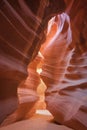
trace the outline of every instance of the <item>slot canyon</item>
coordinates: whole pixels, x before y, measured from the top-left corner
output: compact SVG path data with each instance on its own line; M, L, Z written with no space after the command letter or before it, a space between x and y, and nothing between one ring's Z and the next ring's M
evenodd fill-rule
M49 130L87 130L87 0L0 0L0 130L30 130Z

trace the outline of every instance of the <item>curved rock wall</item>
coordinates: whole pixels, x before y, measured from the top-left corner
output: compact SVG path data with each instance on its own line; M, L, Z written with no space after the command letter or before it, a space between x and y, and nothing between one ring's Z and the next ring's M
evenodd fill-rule
M87 32L86 34L87 28L87 19L86 14L87 6L87 2L86 0L82 1L78 0L72 1L72 4L67 0L68 7L66 11L70 17L71 22L72 38L72 42L69 40L69 43L68 40L69 39L71 39L70 30L68 34L67 31L68 33L70 23L67 20L68 15L65 15L65 19L62 13L59 18L59 15L58 18L54 17L50 22L48 29L47 41L45 44L45 49L41 49L43 50L44 59L44 63L42 68L43 70L41 74L41 78L42 78L47 87L46 93L46 97L47 109L53 114L54 118L57 123L63 124L75 129L76 130L86 130L87 128L87 77ZM66 22L66 21L68 22L68 27ZM65 22L65 26L63 26L64 24Z
M41 0L37 0L37 3L33 0L17 0L19 1L11 0L0 0L0 122L4 121L2 125L14 122L31 116L30 113L34 113L35 109L33 109L38 98L36 91L38 85L40 81L40 77L36 71L36 68L31 69L36 63L35 58L42 43L47 40L41 49L41 51L44 56L44 63L42 69L41 77L45 83L47 87L46 94L45 92L46 97L47 109L52 113L54 117L57 122L68 126L73 128L77 130L87 130L87 114L86 116L87 111L86 106L87 108L87 94L86 90L87 86L87 29L87 18L86 14L87 8L87 0L65 0L67 6L66 9L66 13L62 13L61 15L56 16L51 19L48 25L48 31L45 29L47 28L47 24L50 18L55 15L64 11L65 7L65 4L63 0L47 0L45 1ZM15 112L6 119L7 115L13 112L14 110ZM29 73L29 77L28 74L27 69L28 64L30 64L28 69ZM46 35L46 31L47 31L47 38Z
M44 0L46 1L40 0L35 1L33 0L0 0L0 121L1 123L3 119L7 117L7 115L11 113L16 109L18 105L17 88L20 83L24 80L25 80L28 74L27 71L27 66L37 54L41 44L42 44L45 39L45 33L44 31L47 25L48 20L56 13L63 11L65 8L65 4L63 0L57 0L58 4L57 3L56 8L54 8L55 0L50 1ZM5 101L6 105L3 105Z

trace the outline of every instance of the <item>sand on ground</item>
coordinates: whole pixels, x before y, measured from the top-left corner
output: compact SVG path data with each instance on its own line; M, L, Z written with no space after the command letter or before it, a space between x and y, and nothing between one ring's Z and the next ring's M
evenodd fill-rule
M37 113L31 118L27 120L17 122L13 124L6 126L0 128L0 130L73 130L65 126L56 124L53 119L52 115L49 115L51 114L47 111L48 112L44 112L48 114L46 116L43 111L37 111Z

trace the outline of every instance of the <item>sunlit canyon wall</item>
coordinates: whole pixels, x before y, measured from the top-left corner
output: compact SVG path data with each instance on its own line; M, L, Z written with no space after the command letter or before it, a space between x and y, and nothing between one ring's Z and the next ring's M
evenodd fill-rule
M34 0L24 0L26 1L20 0L16 1L12 0L13 1L7 0L1 0L0 7L0 101L0 110L0 121L2 122L7 116L9 114L13 112L14 113L8 117L3 124L8 124L8 119L10 123L32 116L30 113L34 113L35 109L35 104L38 99L38 95L36 94L36 90L41 79L43 80L46 85L47 89L45 95L46 96L45 100L47 105L47 109L52 113L57 123L63 124L76 129L82 130L87 128L87 99L86 94L87 94L86 90L87 86L87 65L86 67L87 61L87 18L86 14L87 6L87 0L65 0L66 6L66 10L65 7L64 1L56 0L43 1L43 0L35 2ZM51 17L59 14L64 12L64 8L68 15L64 14L56 16L48 33L46 31L47 24ZM41 58L43 62L41 76L36 72L37 66L37 62L41 62ZM37 55L39 48L42 53L43 57ZM32 76L35 80L31 80ZM41 43L43 45L40 49Z
M28 64L35 58L42 43L44 42L45 38L46 27L49 19L56 13L63 12L65 8L65 4L63 0L60 2L61 1L57 0L58 4L56 5L54 0L48 2L48 0L42 1L44 0L36 0L38 1L30 0L0 0L0 122L1 122L11 113L17 109L15 108L20 108L17 92L17 88L25 81L28 75L27 68ZM23 112L23 107L22 110Z
M75 129L76 130L86 130L87 128L87 18L86 14L87 6L87 1L80 1L75 0L77 1L71 1L70 5L67 0L68 7L65 12L69 13L67 14L62 13L62 14L55 17L49 21L48 28L48 32L43 51L44 59L44 63L43 63L41 76L43 80L47 87L47 89L45 93L45 99L47 107L47 109L51 112L54 117L55 121L58 123L63 124ZM70 20L69 22L69 18L68 15L70 16Z

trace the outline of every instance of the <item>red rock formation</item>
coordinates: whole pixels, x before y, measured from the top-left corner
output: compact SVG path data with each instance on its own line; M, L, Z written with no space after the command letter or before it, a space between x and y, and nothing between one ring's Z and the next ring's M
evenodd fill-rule
M37 54L41 44L44 42L45 38L46 29L48 20L53 16L63 11L65 7L64 0L51 0L41 1L37 0L36 2L33 0L17 0L19 1L11 0L1 0L0 3L0 100L1 104L0 111L0 122L18 106L18 109L3 122L3 124L7 124L12 122L26 118L28 110L30 113L37 100L36 89L39 83L39 77L36 71L36 67L34 73L29 68L29 76L26 81L25 79L27 76L27 66L31 61L30 67L34 67L32 61ZM86 14L87 8L87 0L65 0L67 6L66 11L70 17L71 22L71 30L70 28L70 24L69 17L65 14L63 14L57 17L57 16L52 19L49 24L52 23L52 26L48 28L48 32L47 37L45 44L41 49L42 52L45 58L43 67L43 71L41 76L46 85L47 85L46 96L47 109L52 113L54 117L57 122L68 126L73 128L77 130L87 130L87 100L86 102L87 94L86 90L87 86L87 26L87 18ZM31 77L37 78L37 81L33 82L31 86ZM21 84L18 90L19 103L18 104L17 91L17 87L21 82ZM72 29L72 43L71 40L71 31ZM32 92L30 91L34 86L34 90ZM34 98L30 97L31 92ZM29 82L29 86L25 85ZM22 82L24 79L26 82ZM29 113L29 117L31 116Z
M1 104L0 111L0 122L9 114L13 111L14 111L18 104L17 91L17 87L22 81L26 79L27 75L27 66L37 54L41 44L42 44L45 39L45 33L44 31L47 25L48 20L56 13L62 12L65 8L64 0L57 0L58 4L56 6L55 1L56 0L52 0L48 2L47 0L43 1L44 0L36 0L38 1L32 0L16 0L18 1L12 0L0 0L0 100ZM6 102L6 104L4 107L4 102Z
M87 128L87 77L87 32L86 34L87 28L87 19L86 14L87 6L87 2L86 0L82 1L78 0L73 1L71 5L70 1L66 0L68 5L68 7L66 11L69 15L71 19L72 39L72 41L69 46L67 39L70 38L69 33L67 33L67 23L63 20L65 20L63 16L59 18L58 28L54 30L53 26L57 26L55 23L55 17L54 19L51 27L50 34L54 34L52 38L49 38L50 36L48 35L49 43L47 43L47 47L46 48L43 52L45 58L44 62L43 69L41 76L43 80L47 86L46 97L47 108L53 115L56 122L66 125L75 129L76 130L86 130ZM63 25L63 21L65 24L65 30L63 26ZM60 20L62 24L60 24ZM55 30L59 29L58 30L58 31Z
M37 72L37 67L42 58L40 54L38 52L38 54L34 60L30 63L28 67L28 71L29 75L25 81L20 84L17 91L19 103L19 105L16 111L5 119L1 125L3 125L1 126L7 125L14 122L24 119L29 118L34 114L36 110L35 105L37 102L37 101L39 98L37 94L37 88L40 83L40 77L38 73Z

